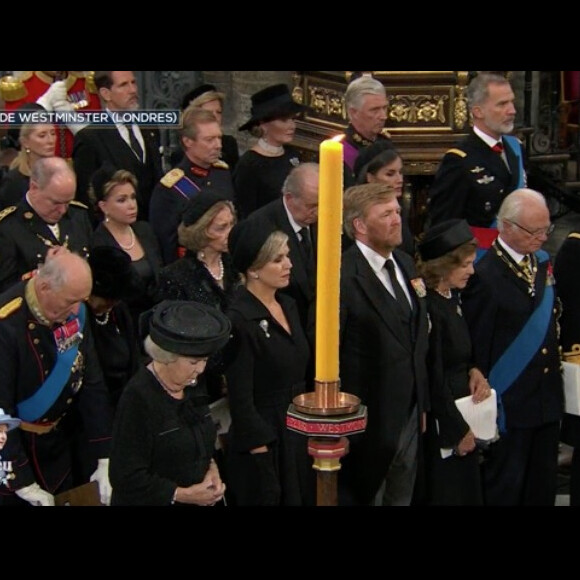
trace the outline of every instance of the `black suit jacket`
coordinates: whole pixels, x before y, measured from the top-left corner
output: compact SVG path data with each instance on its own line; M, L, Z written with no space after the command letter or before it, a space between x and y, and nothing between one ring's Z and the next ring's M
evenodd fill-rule
M289 238L290 257L293 265L291 272L290 284L283 292L293 297L297 304L303 327L306 331L310 317L309 312L315 301L316 280L314 276L309 276L303 253L300 247L300 241L289 220L282 199L278 199L261 208L252 214L249 219L257 221L258 225L265 222L272 224L279 230L287 234ZM316 245L317 229L314 225L310 227L314 253L316 253Z
M428 344L428 322L426 300L415 291L411 280L418 279L413 260L403 252L396 249L393 255L405 275L409 292L414 301L412 332L401 323L396 301L382 284L357 246L353 246L343 254L341 289L340 377L343 391L359 396L368 409L368 425L365 434L351 439L351 450L344 463L344 478L351 491L360 502L368 505L377 493L394 457L402 430L407 423L411 409L416 401L420 413L429 409L426 360Z
M551 267L548 261L539 265L535 283L536 293L534 298L530 297L527 283L518 277L493 247L477 262L475 274L462 294L462 308L470 330L474 353L474 364L487 376L499 358L503 355L529 319L535 308L543 299L547 284L552 282ZM563 406L563 394L556 320L558 309L554 306L547 335L530 362L520 376L503 396L503 403L507 428L531 428L558 421L562 418Z
M478 227L490 227L494 221L501 205L506 196L518 187L521 173L517 156L504 139L505 151L508 160L509 170L501 156L495 152L479 137L472 131L468 136L461 141L455 149L451 149L444 157L436 174L429 192L428 213L432 225L450 219L461 218L467 220L470 225Z
M149 207L150 199L153 189L163 174L162 167L162 159L160 151L160 139L158 130L150 128L140 128L145 143L146 163L139 161L133 151L115 127L102 127L91 125L79 131L75 137L72 157L75 171L77 175L77 199L88 205L89 201L88 192L92 175L107 161L118 169L124 169L134 174L138 181L139 220L147 221L149 217Z

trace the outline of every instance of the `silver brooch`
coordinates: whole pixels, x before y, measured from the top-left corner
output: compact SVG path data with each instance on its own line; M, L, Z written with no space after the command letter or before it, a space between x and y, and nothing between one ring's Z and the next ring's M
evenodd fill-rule
M259 324L260 328L262 329L265 334L266 338L270 338L271 336L269 333L269 324L267 320L262 320Z

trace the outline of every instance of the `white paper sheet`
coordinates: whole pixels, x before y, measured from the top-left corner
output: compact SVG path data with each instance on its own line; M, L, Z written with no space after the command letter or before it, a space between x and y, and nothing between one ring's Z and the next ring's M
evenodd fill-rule
M563 375L565 399L565 410L567 414L580 415L580 365L563 361Z
M491 396L481 403L475 404L471 396L458 399L454 402L474 434L476 439L483 441L492 441L496 439L497 435L497 395L496 391L492 389ZM453 455L453 449L441 449L441 457L445 459Z

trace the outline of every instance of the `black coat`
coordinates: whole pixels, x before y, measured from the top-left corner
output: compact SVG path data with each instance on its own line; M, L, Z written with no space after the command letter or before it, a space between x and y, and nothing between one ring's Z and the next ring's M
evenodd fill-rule
M2 455L12 459L16 479L11 482L13 489L19 489L36 482L44 489L52 493L66 491L61 484L71 472L76 443L75 439L83 429L89 442L88 448L93 461L109 456L111 425L111 415L107 391L94 347L90 324L87 319L77 359L69 378L57 399L38 420L38 424L59 422L58 428L47 434L37 435L18 429L11 432ZM19 417L16 406L32 396L54 368L57 352L53 330L38 323L24 297L26 284L21 282L0 297L0 307L11 305L0 318L0 407L14 417Z
M246 218L258 209L271 202L282 197L282 190L284 182L290 171L301 162L298 150L292 147L285 147L285 153L279 157L266 157L252 150L247 151L241 156L233 175L236 207L241 218Z
M139 220L149 220L149 208L152 191L162 175L162 159L160 151L160 137L157 129L147 128L140 128L145 144L145 150L146 158L144 163L138 159L131 148L115 127L107 128L91 125L76 133L72 157L74 167L77 177L77 199L90 206L89 187L93 174L107 162L111 163L115 168L127 170L134 174L138 181L137 198L139 209Z
M257 227L263 227L259 223L267 223L272 224L279 230L288 235L289 239L290 258L293 266L291 272L290 285L281 291L289 295L296 301L304 329L307 330L308 321L312 317L308 315L315 303L316 284L315 273L309 275L304 254L300 247L300 242L296 233L290 223L282 199L277 199L253 213L251 219L257 219ZM315 224L310 227L314 253L316 254L317 228Z
M143 506L170 506L177 487L188 487L202 482L208 472L214 452L217 433L207 405L199 405L196 396L196 388L186 388L184 400L176 400L166 393L150 371L143 366L127 385L118 407L114 425L110 469L110 480L113 488L112 505Z
M409 291L414 300L413 335L404 327L399 316L396 301L384 287L357 246L353 245L343 255L341 283L340 372L342 391L357 395L368 408L368 425L365 434L351 438L351 452L345 460L343 477L361 503L368 505L375 496L395 455L401 433L407 423L413 404L417 403L419 415L429 409L426 360L428 343L428 322L426 301L416 293L410 281L418 279L413 260L402 251L395 250L394 256L405 275Z
M476 451L464 457L454 456L443 460L441 456L441 449L455 448L470 430L469 426L455 405L455 400L470 395L469 380L469 372L472 367L472 347L468 328L456 295L448 300L432 290L428 290L427 302L431 325L429 341L428 363L431 400L431 412L428 418L427 437L427 474L429 503L436 505L479 505L483 503L482 488L479 464L479 453Z
M277 296L292 330L291 336L278 324L263 304L242 286L227 312L233 326L233 337L228 347L226 372L232 422L229 435L228 452L231 458L229 477L233 491L240 505L258 505L264 500L252 478L261 467L253 464L254 457L249 454L250 450L263 446L270 447L270 453L260 458L268 462L268 472L276 474L281 491L280 504L285 505L302 505L312 500L312 465L307 452L307 438L289 431L285 424L287 411L295 396L312 389L305 382L311 351L301 326L295 303L290 297L283 295Z
M18 281L38 268L39 264L43 262L50 247L62 245L84 257L88 256L91 235L92 229L86 207L72 202L67 212L59 221L60 235L60 240L56 239L46 224L24 199L16 207L5 210L0 216L0 291L4 291Z
M451 219L458 218L466 219L471 226L489 228L494 221L501 205L506 196L517 188L520 181L520 166L516 155L505 141L505 152L509 165L509 170L501 156L495 152L480 138L473 131L467 137L445 155L439 167L429 192L428 207L428 215L432 225Z
M462 294L463 311L469 327L474 351L474 363L487 377L498 360L503 355L529 319L537 305L542 301L547 285L552 283L551 264L547 261L538 265L535 288L535 298L528 294L529 285L517 276L505 260L512 260L505 252L498 253L494 247L476 263L475 274ZM530 362L513 384L502 397L507 429L515 428L520 429L532 428L560 421L563 414L563 394L557 326L558 307L554 304L547 335Z

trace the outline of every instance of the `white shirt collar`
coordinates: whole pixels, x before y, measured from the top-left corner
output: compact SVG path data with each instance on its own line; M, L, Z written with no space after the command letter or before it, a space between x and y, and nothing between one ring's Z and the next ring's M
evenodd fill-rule
M495 146L498 142L496 139L488 135L476 127L474 127L474 133L480 138L491 148Z
M378 274L382 272L386 262L388 259L392 258L392 254L386 258L369 247L362 242L356 239L356 244L366 259L369 263L374 272Z
M292 215L287 205L286 200L284 197L282 199L284 208L286 212L289 222L291 226L297 235L299 233L303 226L299 225L295 220Z
M497 241L501 247L518 265L525 256L525 254L521 254L517 252L513 249L502 239L500 234Z

